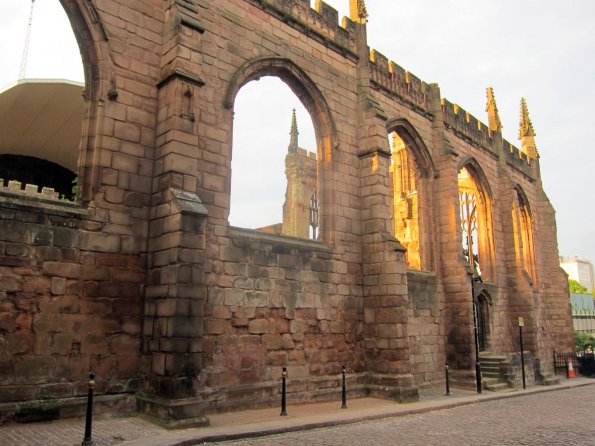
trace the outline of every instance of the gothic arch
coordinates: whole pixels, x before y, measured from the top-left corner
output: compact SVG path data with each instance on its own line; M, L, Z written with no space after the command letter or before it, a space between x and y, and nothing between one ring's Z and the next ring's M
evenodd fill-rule
M479 164L475 158L470 157L464 160L460 163L458 167L458 171L465 168L471 172L482 194L484 199L492 205L493 195L487 177Z
M490 337L492 330L492 298L486 290L482 290L476 297L476 304L479 350L484 351L489 350L490 344Z
M528 213L529 217L533 218L532 211L530 206L529 201L523 189L520 185L515 186L515 191L517 195L519 203L520 204L525 207Z
M458 181L461 230L463 242L463 251L469 262L470 266L474 271L478 266L485 281L495 281L496 277L494 236L492 212L493 196L486 176L479 164L474 158L468 158L459 164L458 171Z
M425 143L415 128L406 118L395 118L387 121L385 125L388 132L392 135L391 162L390 166L393 204L393 230L395 236L407 250L405 255L408 268L412 269L429 270L433 268L431 259L432 247L432 239L430 235L431 206L429 206L431 187L428 180L437 176L431 155Z
M253 59L247 62L236 71L230 82L225 98L224 106L228 109L232 109L237 94L242 87L251 81L259 79L264 76L272 76L277 77L286 83L293 92L300 100L310 114L315 130L318 147L322 149L321 160L329 161L332 156L332 150L336 136L336 131L329 107L321 92L309 76L297 65L290 59L272 56Z
M536 276L534 244L533 217L529 201L522 187L518 184L514 189L514 196L512 206L512 215L515 241L514 239L517 262L523 269L529 278L532 285L536 283Z
M79 149L78 169L79 181L79 198L83 203L87 203L91 200L99 182L98 163L98 149L101 145L101 139L103 132L104 104L106 100L115 100L117 96L114 65L106 34L100 20L98 12L92 2L77 0L59 0L66 13L71 25L80 50L83 65L85 80L84 98L85 102L83 124Z
M258 58L248 61L235 72L229 84L225 97L224 107L228 109L232 109L239 90L250 81L257 80L264 76L274 76L284 81L299 99L311 116L316 138L319 164L318 171L320 194L319 193L320 240L328 243L332 242L332 232L334 215L332 197L332 169L330 164L336 139L336 130L329 106L315 83L297 64L286 58L272 56Z
M398 134L412 152L420 169L420 173L423 178L429 178L436 177L437 174L435 166L429 151L425 143L413 125L406 118L394 118L386 121L386 128L388 132L397 132Z

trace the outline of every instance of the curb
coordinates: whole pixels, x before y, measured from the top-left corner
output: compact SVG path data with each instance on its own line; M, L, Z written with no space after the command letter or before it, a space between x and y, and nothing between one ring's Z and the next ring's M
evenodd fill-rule
M323 428L416 414L420 414L481 403L537 394L542 393L571 389L595 384L595 380L591 381L582 381L575 383L569 383L548 387L541 386L525 390L513 391L501 394L464 396L452 401L442 400L430 400L411 404L420 404L424 406L407 408L407 405L395 405L394 409L385 410L375 413L360 415L353 413L353 417L346 413L340 418L317 421L307 421L302 418L297 418L290 420L284 420L287 424L283 426L276 426L281 420L272 420L237 426L222 426L210 428L201 428L202 432L196 430L165 435L151 439L147 438L120 443L124 446L192 446L207 442L214 443L249 438L264 437L272 435ZM205 432L205 430L217 431L228 430L235 430L235 432ZM170 438L175 436L179 438Z

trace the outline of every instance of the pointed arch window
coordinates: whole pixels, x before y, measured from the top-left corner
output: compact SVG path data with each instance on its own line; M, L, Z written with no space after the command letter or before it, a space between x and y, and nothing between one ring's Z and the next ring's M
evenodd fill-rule
M464 189L459 191L461 226L463 237L463 253L470 267L481 275L481 269L479 265L478 239L477 210L477 202L476 193L472 190Z
M458 179L459 207L462 238L462 252L470 268L488 280L494 279L494 246L492 237L491 210L487 191L482 182L477 181L479 174L474 171L470 165L459 170Z
M417 187L419 170L412 155L404 142L396 132L392 132L390 136L392 153L391 162L391 173L393 190L394 232L396 238L407 248L406 255L406 261L409 268L416 269L421 269L419 217L419 199Z
M515 199L513 203L512 215L515 235L515 248L517 261L521 266L531 280L533 285L536 279L535 264L535 258L533 236L533 227L531 211L526 197L522 190L516 188Z

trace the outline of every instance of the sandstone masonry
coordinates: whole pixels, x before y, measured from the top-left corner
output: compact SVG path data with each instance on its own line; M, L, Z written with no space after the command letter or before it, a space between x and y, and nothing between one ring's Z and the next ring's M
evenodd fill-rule
M0 411L8 418L50 403L63 415L75 413L86 392L88 371L96 372L98 400L108 407L140 411L174 425L202 423L209 412L277 403L282 366L287 367L290 402L337 398L342 365L347 368L353 394L415 400L419 386L442 380L446 360L462 381L473 382L475 356L469 254L464 258L460 206L460 171L469 171L476 188L479 222L477 255L483 279L475 288L486 350L505 356L518 351L518 316L525 317L525 347L536 359L536 377L552 373L551 352L573 350L572 325L566 278L559 266L554 211L542 188L537 154L530 149L532 127L526 126L521 150L504 141L497 125L483 123L440 96L439 86L427 84L377 52L367 50L365 2L351 0L351 14L339 26L337 12L320 0L312 10L309 0L62 0L81 48L86 77L85 114L80 148L78 200L74 203L0 184ZM229 226L233 101L243 84L266 75L277 76L289 85L310 113L317 131L319 234L315 241ZM394 211L395 162L387 143L389 133L399 137L414 169L415 189L404 189L402 203L415 203L416 212ZM395 215L416 227L416 247L395 238ZM409 269L405 256L415 248L418 266Z

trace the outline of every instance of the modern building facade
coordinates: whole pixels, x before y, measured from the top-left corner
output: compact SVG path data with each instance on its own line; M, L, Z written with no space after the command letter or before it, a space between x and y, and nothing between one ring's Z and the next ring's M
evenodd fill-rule
M590 292L595 289L595 277L593 271L593 264L587 259L577 256L572 257L564 256L560 256L560 265L565 272L567 273L569 278L577 281Z

